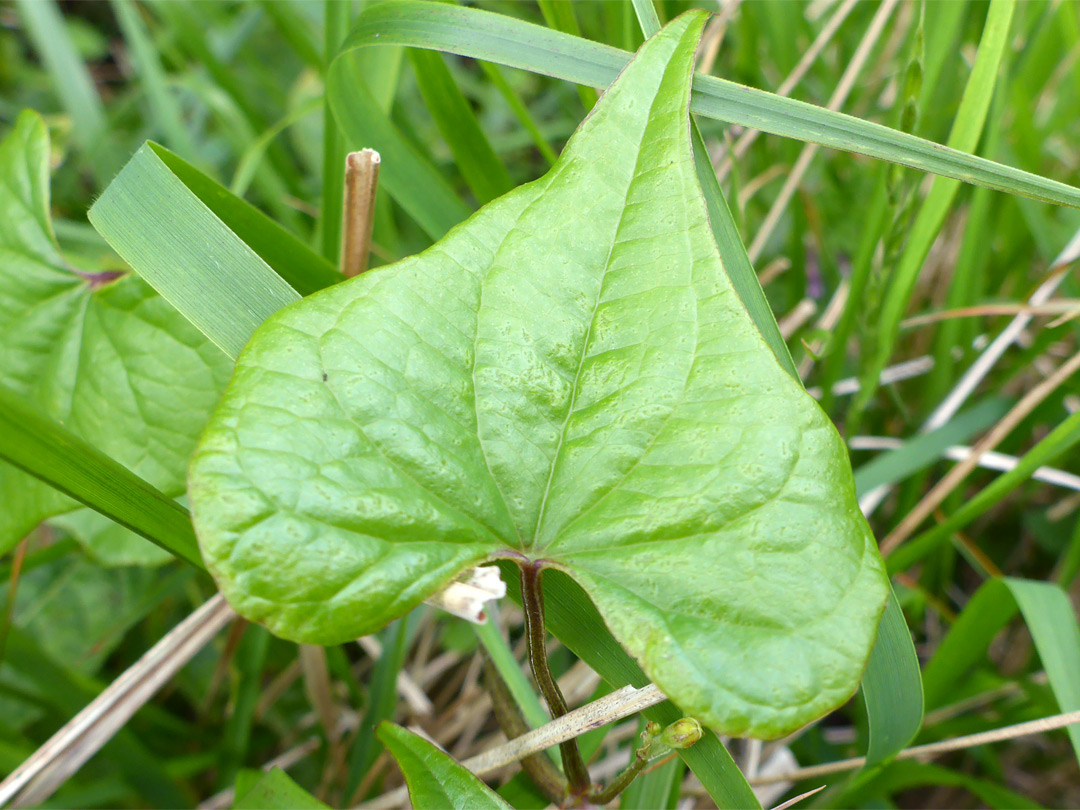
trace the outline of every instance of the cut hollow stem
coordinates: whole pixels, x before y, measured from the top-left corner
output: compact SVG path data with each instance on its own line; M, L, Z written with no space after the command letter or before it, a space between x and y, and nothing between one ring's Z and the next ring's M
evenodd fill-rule
M542 567L535 563L528 563L521 566L521 591L525 622L529 662L539 690L547 702L553 717L557 718L569 712L566 701L550 671L547 658L543 595L542 590ZM560 744L563 767L569 783L571 794L575 796L583 796L591 790L591 781L575 739Z

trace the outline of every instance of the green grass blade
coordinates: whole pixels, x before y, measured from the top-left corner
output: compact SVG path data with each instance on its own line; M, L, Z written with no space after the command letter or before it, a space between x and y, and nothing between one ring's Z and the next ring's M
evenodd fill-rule
M528 133L539 151L550 166L558 159L556 154L541 131L527 107L510 85L497 65L482 60L477 62L496 89L501 94L515 116Z
M334 116L330 99L327 93L324 104L322 195L319 223L322 255L334 265L338 264L342 235L343 199L345 183L345 162L347 151L346 140ZM328 64L337 54L351 18L351 3L340 0L324 0L324 47L325 60Z
M239 671L230 702L232 709L221 731L221 741L220 752L217 758L217 789L224 789L233 783L247 756L251 741L256 708L262 689L262 680L271 638L270 632L258 624L247 624L235 654L235 663Z
M920 730L923 716L923 692L920 668L912 638L902 611L894 593L890 594L862 685L869 722L869 743L865 768L871 768L890 759L913 740Z
M298 13L289 0L260 0L260 6L274 24L281 35L290 45L295 53L310 67L322 74L325 70L326 64L318 46L314 35L302 14Z
M471 626L515 700L525 719L531 727L538 728L549 721L549 717L527 675L526 676L499 628L493 608L488 608L489 617L483 624Z
M242 113L251 131L258 132L267 129L266 118L254 102L254 95L247 92L238 79L233 65L227 64L219 58L208 42L202 27L202 21L192 2L181 2L177 0L155 0L153 7L158 14L163 16L175 34L178 44L190 52L200 66L205 69L213 81ZM287 185L289 193L295 196L303 196L303 183L294 162L280 143L270 142L267 146L269 157L275 171Z
M238 162L228 189L237 196L243 196L252 183L262 158L269 150L272 157L275 139L283 132L317 110L322 104L321 98L309 98L289 112L273 125L267 128L256 138L245 146ZM326 266L332 270L332 266L326 261ZM166 3L168 7L174 3Z
M345 796L352 796L374 762L383 746L375 734L380 723L393 718L397 695L396 688L397 677L404 663L409 647L409 616L396 621L379 633L383 651L375 665L368 689L368 704L365 708L358 732L349 755L349 768Z
M907 308L922 266L960 188L959 179L935 178L931 190L920 209L897 267L891 276L879 320L873 357L861 376L862 386L853 406L857 414L873 397L881 373L887 364L900 331L900 322ZM948 140L948 147L966 152L972 151L978 144L994 93L994 88L1003 57L1015 7L1015 0L992 0L975 64L969 79Z
M1080 626L1068 595L1059 587L1052 584L1017 578L1005 578L1005 582L1026 622L1061 711L1068 712L1080 710ZM1067 729L1075 753L1080 761L1080 726L1071 725Z
M1006 399L990 398L960 413L944 426L927 434L921 434L907 441L899 448L883 453L856 469L854 474L857 493L861 496L878 487L899 482L939 460L944 449L952 445L961 444L997 422L1008 411L1010 404Z
M300 298L299 294L270 267L240 236L231 229L173 172L152 145L146 144L137 152L89 212L90 221L118 254L167 300L229 356L235 358L257 326L277 309Z
M545 21L549 28L577 37L581 37L581 30L571 0L538 0L538 4ZM578 91L583 104L587 110L592 108L598 98L597 91L593 87L579 86Z
M982 800L987 806L996 810L1016 810L1021 807L1039 810L1042 806L1028 798L984 779L937 765L908 760L892 763L873 779L863 782L843 794L842 800L847 807L871 807L888 806L893 803L887 798L898 792L923 787L941 787L945 786L963 788Z
M458 168L479 203L484 204L510 191L513 187L509 174L491 146L468 102L459 88L443 58L439 52L411 49L409 55L420 90L428 110L451 150Z
M674 806L672 799L674 791L676 800L679 785L685 772L685 762L676 758L664 763L653 767L637 778L624 792L620 797L619 810L639 810L643 808L656 808L660 810Z
M5 437L0 446L0 457L153 542L169 552L199 568L203 566L187 510L120 464L24 404L19 397L5 387L0 386L0 434Z
M158 144L150 142L146 145L169 171L177 177L186 188L301 295L309 294L341 281L343 277L333 265L272 219L178 156ZM102 197L108 196L114 190L110 187ZM119 185L115 191L122 192L124 187Z
M1048 202L1080 208L1080 189L965 153L867 121L716 78L699 75L695 78L692 111L715 119L837 149L854 152L979 185ZM491 12L409 0L367 8L358 18L338 60L348 59L349 53L370 45L402 45L446 51L515 67L598 88L607 87L631 57L628 52ZM341 118L342 112L335 103L335 112Z
M362 55L357 48L350 48L347 41L340 56L332 64L327 79L327 97L338 125L351 149L372 148L379 152L382 159L379 178L380 189L392 197L432 240L437 240L451 228L468 217L472 211L456 194L445 178L398 129L367 86Z
M970 669L985 658L988 646L1002 627L1020 610L1029 629L1061 712L1080 711L1080 628L1067 594L1056 584L1011 578L989 580L974 595L940 644L925 670L927 707L934 708L945 705ZM1074 748L1080 758L1080 727L1072 726L1067 729Z
M103 185L109 178L114 167L109 161L102 162L98 153L102 146L106 127L105 109L92 79L83 61L75 49L55 0L17 0L19 16L34 46L51 78L51 83L73 123L72 135L87 158L87 164L95 177Z
M195 159L198 154L194 141L186 128L178 102L168 87L164 71L158 58L156 50L132 0L112 0L112 7L130 52L133 63L151 109L151 117L160 133L169 145L189 159Z
M890 571L902 571L912 566L953 534L989 510L1031 477L1038 468L1049 463L1080 443L1080 411L1068 417L1022 457L1014 468L1002 474L974 497L966 500L959 508L944 521L909 541L887 558L887 566Z

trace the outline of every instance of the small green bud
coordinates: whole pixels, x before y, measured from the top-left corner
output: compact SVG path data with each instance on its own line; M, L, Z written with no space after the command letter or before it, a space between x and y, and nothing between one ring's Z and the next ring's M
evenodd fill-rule
M684 717L665 728L661 734L661 741L672 749L685 749L695 744L703 735L702 727L696 719L691 717Z
M648 721L642 733L643 740L649 740L658 736L661 734L661 725L655 721Z

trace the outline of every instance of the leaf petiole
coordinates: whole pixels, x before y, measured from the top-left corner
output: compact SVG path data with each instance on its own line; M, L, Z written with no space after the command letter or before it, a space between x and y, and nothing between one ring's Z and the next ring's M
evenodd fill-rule
M557 718L569 712L566 701L551 673L547 658L542 581L542 564L535 562L521 564L521 593L524 612L528 654L531 669L540 691L547 702L552 716ZM564 768L572 796L584 796L593 786L575 739L559 744Z

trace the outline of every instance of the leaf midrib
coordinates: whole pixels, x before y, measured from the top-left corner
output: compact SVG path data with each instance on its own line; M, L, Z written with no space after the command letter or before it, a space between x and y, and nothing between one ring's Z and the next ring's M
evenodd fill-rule
M587 357L593 328L603 295L615 249L620 244L619 237L626 214L630 194L641 174L640 168L643 149L639 141L633 172L626 187L618 221L613 232L610 246L599 282L593 308L582 344L582 348L572 386L572 391L563 423L559 433L559 439L553 459L550 466L548 478L538 511L536 523L533 529L531 541L528 546L529 550L538 551L537 545L553 481L561 459L568 426L573 413L579 390L580 377ZM653 123L655 110L660 97L658 92L650 102L648 115L641 136L642 140L646 137ZM662 87L671 67L670 61L661 74L657 87Z

